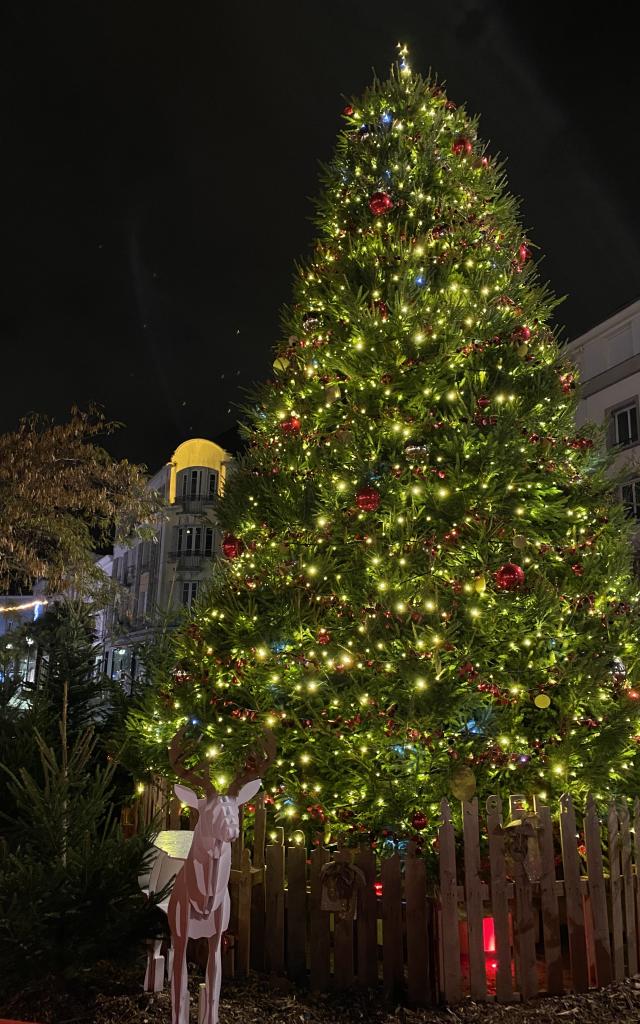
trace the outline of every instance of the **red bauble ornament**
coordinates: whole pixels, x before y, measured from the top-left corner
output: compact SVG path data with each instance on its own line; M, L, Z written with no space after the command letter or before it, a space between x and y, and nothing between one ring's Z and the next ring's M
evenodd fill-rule
M413 814L411 818L411 826L417 830L421 830L427 827L428 822L428 818L424 813L419 811Z
M583 567L582 563L575 563L571 565L572 572L577 576L582 576L584 571L584 567Z
M519 247L517 257L520 264L524 264L527 260L531 258L532 254L530 248L523 242Z
M470 139L464 136L457 136L454 140L452 146L452 152L456 155L468 155L472 153L473 149L473 144Z
M504 590L514 590L519 588L525 583L525 574L522 568L515 563L509 562L504 565L493 574L498 588Z
M518 326L512 331L511 338L513 341L520 342L524 342L528 341L531 337L531 331L529 327L525 326Z
M317 642L321 645L327 645L331 640L331 633L324 629L320 629L318 633L316 638Z
M371 213L375 216L380 216L390 211L394 205L393 201L387 193L383 192L376 192L370 197L369 206Z
M280 427L284 433L289 434L296 433L300 430L301 422L296 416L291 416L280 423Z
M378 507L380 503L380 493L375 487L367 486L360 489L356 495L356 501L359 508L365 511L375 511Z
M476 405L481 409L487 408L490 404L490 399L485 396L481 396L476 400Z
M389 313L389 309L387 305L383 300L379 299L373 301L373 306L382 320L385 321L388 319Z
M346 116L352 116L354 112L354 111L353 107L349 104L343 108L343 114Z
M231 560L241 554L243 546L243 542L232 534L226 534L223 539L222 544L222 548L224 555Z

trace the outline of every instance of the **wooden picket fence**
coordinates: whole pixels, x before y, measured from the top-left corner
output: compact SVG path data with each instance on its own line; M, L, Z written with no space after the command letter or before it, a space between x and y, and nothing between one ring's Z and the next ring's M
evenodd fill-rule
M500 798L493 796L486 801L486 812L481 819L477 799L461 803L462 836L457 838L448 801L442 801L437 844L439 879L428 879L425 861L410 844L403 857L397 852L379 862L370 848L330 850L317 847L308 858L305 847L285 844L283 828L268 831L264 806L259 800L253 822L253 851L244 846L244 834L233 846L230 884L232 907L225 972L242 978L251 968L326 991L347 989L352 986L381 987L385 996L415 1005L454 1004L468 995L476 1001L512 1002L530 999L540 993L558 994L602 986L638 973L640 928L640 800L634 802L632 827L628 806L622 801L609 806L606 821L600 820L594 799L588 799L580 841L571 797L562 796L555 822L550 809L534 798L529 805L523 796L509 797L507 818ZM353 862L364 874L365 884L357 889L357 914L354 920L321 909L323 866L330 860ZM163 781L157 781L139 803L130 831L159 813L163 828L180 828L180 810Z

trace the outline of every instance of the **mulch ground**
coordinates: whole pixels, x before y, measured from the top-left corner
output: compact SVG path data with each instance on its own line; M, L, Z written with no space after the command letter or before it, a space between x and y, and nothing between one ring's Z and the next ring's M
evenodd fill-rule
M603 1024L610 1021L619 1024L640 1024L640 980L616 984L605 990L578 995L540 999L524 1005L479 1004L467 1001L455 1007L416 1011L385 1005L380 998L358 993L338 996L318 997L292 987L276 988L264 979L253 976L248 982L224 982L219 1024L391 1024L538 1024ZM52 982L37 992L17 994L0 1003L0 1016L43 1024L169 1024L171 1017L169 992L153 995L141 993L144 965L136 965L124 972L105 964L97 973L61 990ZM197 1024L197 979L192 982L192 1003L190 1024Z

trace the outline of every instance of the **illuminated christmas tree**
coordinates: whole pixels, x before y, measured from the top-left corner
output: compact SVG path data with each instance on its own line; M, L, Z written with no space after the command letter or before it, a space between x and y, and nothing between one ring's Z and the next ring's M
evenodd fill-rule
M176 638L176 672L153 688L151 706L132 723L143 737L148 765L161 765L167 738L189 717L203 734L220 784L266 724L276 732L280 760L266 781L274 813L292 831L378 840L430 835L442 796L519 792L545 795L630 792L638 788L639 695L634 686L638 662L637 600L627 525L607 479L598 441L574 426L576 371L564 363L550 320L557 301L538 280L532 244L524 233L501 170L476 136L477 122L450 100L437 82L411 72L404 50L389 77L346 106L335 155L325 172L313 258L296 272L293 303L284 316L285 338L275 352L275 378L259 390L246 427L248 450L231 476L219 510L225 554L208 596Z

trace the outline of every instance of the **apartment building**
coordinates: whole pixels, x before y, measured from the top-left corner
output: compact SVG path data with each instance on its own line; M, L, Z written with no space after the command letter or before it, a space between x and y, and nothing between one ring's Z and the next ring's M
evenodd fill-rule
M577 413L577 425L595 423L604 426L607 447L615 451L612 473L624 477L619 493L629 515L640 522L640 299L570 342L564 351L580 369L581 385L581 397Z
M99 562L104 572L119 584L114 602L99 614L97 621L98 636L103 647L103 668L108 675L124 682L137 676L136 649L147 640L160 622L177 618L180 609L191 606L212 570L214 560L219 554L221 540L213 509L216 498L223 488L231 457L222 447L206 439L190 439L179 445L166 465L151 477L148 485L165 499L166 507L152 539L140 540L131 547L117 546Z

